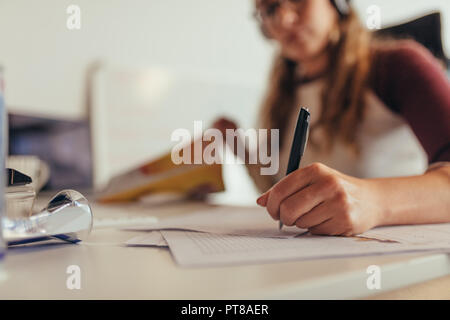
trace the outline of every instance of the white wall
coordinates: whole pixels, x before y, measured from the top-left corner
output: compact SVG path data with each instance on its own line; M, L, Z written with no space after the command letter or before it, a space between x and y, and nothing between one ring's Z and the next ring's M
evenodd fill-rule
M84 81L87 65L97 59L107 60L115 64L146 66L162 65L177 69L187 69L212 74L218 78L234 79L260 87L264 82L271 55L270 46L262 39L252 18L252 0L51 0L0 0L0 64L6 68L7 102L10 109L61 116L78 117L84 115ZM450 52L450 2L446 0L394 0L353 0L357 8L363 15L368 5L376 4L381 7L383 23L389 24L400 19L408 18L432 9L439 9L443 12L445 24L444 32L447 52ZM66 9L69 4L78 4L82 11L82 28L78 31L69 31L66 27Z
M248 79L255 80L267 67L264 62L269 58L268 45L260 40L256 26L250 18L250 1L234 0L95 0L42 0L38 1L20 0L1 0L0 5L0 37L1 41L0 64L6 67L7 95L8 104L15 109L65 115L78 115L82 113L84 76L87 64L95 59L103 59L116 64L135 65L165 65L174 68L207 70L221 78L236 72L236 78L242 80ZM78 4L82 11L82 28L78 31L69 31L66 27L66 7L72 3Z
M125 70L152 70L149 75L112 78L104 82L106 88L103 92L111 92L105 99L109 112L122 107L134 110L124 121L129 120L128 136L133 134L140 136L141 144L131 137L133 144L125 145L133 159L114 169L119 170L137 164L163 151L167 143L161 136L175 126L191 127L190 123L201 114L203 120L209 122L218 114L226 113L234 117L241 115L240 124L245 127L251 124L262 93L271 59L272 47L262 37L252 16L253 0L0 0L0 65L6 69L6 101L10 110L61 117L81 117L85 115L85 79L88 65L99 60L108 62L112 66L125 66ZM363 18L368 5L380 5L383 24L389 24L419 15L434 9L442 10L445 26L444 33L447 50L450 54L450 0L352 0ZM253 203L256 195L243 166L224 166L224 174L228 191L217 199L229 203ZM66 7L74 3L81 7L81 30L69 31L66 27ZM151 118L160 124L147 126L146 120ZM161 84L152 86L156 74ZM185 105L189 107L188 115L182 110ZM172 78L165 79L166 70ZM175 117L176 121L162 120ZM152 95L159 91L158 98ZM163 71L155 74L154 69Z

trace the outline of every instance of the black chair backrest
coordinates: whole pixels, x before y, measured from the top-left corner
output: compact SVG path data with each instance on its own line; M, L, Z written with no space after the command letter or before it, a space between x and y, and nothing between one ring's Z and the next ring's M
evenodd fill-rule
M420 43L433 53L434 56L446 64L447 68L450 68L450 61L446 56L444 52L442 40L441 17L440 12L434 12L418 18L398 25L385 28L375 31L376 36L386 36L396 38L408 38L413 39Z

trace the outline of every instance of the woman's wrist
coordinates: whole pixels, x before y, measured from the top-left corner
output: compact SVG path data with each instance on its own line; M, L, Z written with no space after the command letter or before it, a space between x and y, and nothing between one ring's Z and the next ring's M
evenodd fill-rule
M406 177L372 179L368 180L373 198L377 204L378 210L376 217L378 226L385 225L418 224L434 223L450 221L449 211L450 201L450 180L449 167L442 167L425 173L421 175Z
M387 200L386 202L385 190L382 183L375 179L366 179L352 178L357 180L356 184L360 190L360 198L357 200L360 201L363 208L367 226L370 229L379 226L386 225L388 218L390 214L390 208Z
M416 216L413 211L413 206L417 206L417 200L414 199L414 191L415 187L419 181L421 176L416 176L414 177L382 178L369 180L373 191L372 192L376 206L377 211L376 216L377 226L395 225L415 223Z
M392 209L390 205L388 200L389 198L386 194L386 188L385 184L383 180L373 179L369 179L371 180L367 180L369 190L373 199L372 199L374 206L374 215L375 227L379 226L388 225L390 224L390 218L392 215Z

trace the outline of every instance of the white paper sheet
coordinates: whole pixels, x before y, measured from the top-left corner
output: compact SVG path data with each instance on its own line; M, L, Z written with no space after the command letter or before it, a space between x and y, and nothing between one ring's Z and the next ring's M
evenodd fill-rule
M308 231L294 227L288 227L284 226L281 232L278 228L278 221L275 221L270 217L265 208L253 207L218 207L207 210L175 217L170 217L153 224L143 225L139 225L125 229L130 230L139 230L143 231L160 230L168 229L198 231L219 234L242 235L260 237L287 238L291 238Z
M440 252L450 252L450 243L434 245L427 244L413 245L390 242L371 241L353 237L332 237L305 235L295 238L267 238L231 235L223 235L199 232L181 231L161 231L169 246L172 254L178 264L187 267L204 267L255 263L278 262L293 260L346 257L379 254L386 254L427 251Z
M357 237L338 237L314 236L309 234L304 230L293 227L284 227L282 231L278 231L278 222L271 219L264 208L244 207L219 207L175 217L163 219L156 223L151 223L127 229L148 231L146 233L128 241L127 245L154 246L164 246L168 245L176 261L183 266L211 266L235 264L240 264L323 258L360 256L365 255L428 251L443 252L450 252L450 224L381 227L369 231ZM369 240L363 238L378 239Z
M145 232L145 234L141 234L132 238L124 243L128 246L147 246L166 247L168 246L167 242L159 231L152 231L148 232Z

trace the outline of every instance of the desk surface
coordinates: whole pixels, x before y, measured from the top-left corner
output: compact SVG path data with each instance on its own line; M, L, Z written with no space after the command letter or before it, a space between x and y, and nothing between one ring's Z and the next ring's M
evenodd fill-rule
M276 299L280 298L295 299L363 298L448 275L450 274L450 256L443 254L416 254L360 257L356 258L312 260L268 264L205 268L182 268L175 264L168 249L125 247L122 243L138 233L111 229L94 229L88 240L77 245L63 244L29 245L10 249L3 267L7 277L0 285L0 299L216 299ZM94 217L114 217L150 215L160 217L179 214L201 208L204 204L189 203L159 206L140 204L115 206L111 207L93 204ZM381 269L381 290L369 290L366 285L367 275L366 270L369 265L379 265ZM69 265L78 265L81 270L81 290L69 290L66 286L68 275L66 271Z

